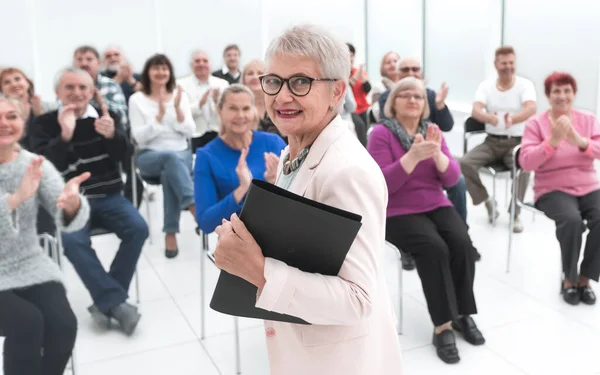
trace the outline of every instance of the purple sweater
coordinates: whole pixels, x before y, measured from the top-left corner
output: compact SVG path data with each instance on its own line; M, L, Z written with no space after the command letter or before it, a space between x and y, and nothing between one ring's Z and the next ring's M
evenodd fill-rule
M449 164L447 169L443 174L438 171L432 159L421 161L410 174L406 173L399 160L406 152L397 137L383 125L375 125L369 137L367 149L382 170L387 183L389 199L387 209L387 217L428 212L441 207L452 206L442 188L454 186L458 182L461 173L459 164L451 155L443 137L441 150L449 159Z

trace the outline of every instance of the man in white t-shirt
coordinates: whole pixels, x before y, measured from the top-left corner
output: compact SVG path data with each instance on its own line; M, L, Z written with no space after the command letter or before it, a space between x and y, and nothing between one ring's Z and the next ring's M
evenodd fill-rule
M489 195L479 176L478 172L481 167L496 162L503 162L507 167L512 168L512 152L515 146L519 145L524 131L525 121L536 113L536 95L535 88L532 82L515 74L515 53L513 47L504 46L497 49L495 55L495 66L499 77L482 82L479 86L476 93L472 113L472 118L485 124L487 136L484 142L467 153L460 161L461 168L466 180L467 188L475 206L485 201L490 223L495 220L494 213L498 217L498 212L494 207L498 205ZM524 172L518 181L519 199L523 198L528 184L529 174ZM524 229L519 217L519 207L515 211L515 226L514 232L518 233Z
M196 51L192 54L191 63L192 75L179 79L177 82L188 96L191 107L192 113L196 126L192 141L192 153L197 147L202 147L216 137L219 132L220 122L217 110L217 104L220 92L229 86L229 82L223 79L212 76L210 68L210 60L208 54L202 51Z

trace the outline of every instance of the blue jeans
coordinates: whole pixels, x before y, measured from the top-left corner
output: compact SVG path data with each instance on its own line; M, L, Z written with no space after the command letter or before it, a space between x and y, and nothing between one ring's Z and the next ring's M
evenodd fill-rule
M465 179L462 173L459 180L455 185L451 187L446 189L448 198L452 203L466 224L467 221L467 201L466 196L467 188Z
M90 209L90 219L84 228L78 231L70 233L62 233L62 241L66 256L73 265L76 271L91 295L95 305L105 314L128 298L128 292L144 242L148 236L148 228L145 221L134 206L122 194L112 194L105 197L89 199ZM90 230L98 226L114 233L122 241L108 273L104 268L91 245Z
M164 219L163 232L168 233L178 233L180 216L181 211L194 204L194 190L192 178L192 155L189 149L182 151L166 151L144 150L139 153L137 157L136 162L142 176L150 178L160 178L163 191Z

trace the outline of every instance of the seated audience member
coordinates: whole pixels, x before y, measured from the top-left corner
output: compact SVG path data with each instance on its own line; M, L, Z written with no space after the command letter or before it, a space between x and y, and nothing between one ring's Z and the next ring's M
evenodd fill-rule
M35 227L37 211L40 205L50 212L64 233L82 229L89 216L89 204L79 193L79 186L90 174L85 174L72 179L65 185L63 179L50 162L21 148L19 142L25 126L20 102L0 95L0 172L0 233L2 240L0 247L0 331L5 338L2 362L4 375L62 375L75 343L77 328L77 321L68 301L59 268L40 247Z
M452 115L445 103L448 91L448 88L444 83L438 93L431 89L426 89L427 94L426 99L430 109L428 118L425 120L435 123L442 131L447 132L453 128L454 122ZM457 183L453 186L445 188L449 199L457 210L465 223L467 222L467 189L464 177L462 175ZM408 57L399 60L398 64L399 78L412 77L422 80L422 71L420 62L417 58ZM381 110L380 117L382 119L387 118L383 109L390 93L390 90L386 90L378 99ZM408 253L403 259L403 263L404 269L410 270L415 268L414 262Z
M545 79L545 93L549 100L551 109L529 119L525 127L519 161L524 170L534 172L534 183L535 205L556 223L556 236L560 244L564 279L561 283L561 292L565 301L573 306L581 302L591 305L596 303L596 297L590 285L590 280L598 281L600 273L600 184L594 161L600 158L600 125L595 115L572 108L578 86L575 80L569 73L554 73ZM582 261L578 272L578 266L582 244L582 235L587 225L589 229Z
M381 114L383 111L383 106L380 107L379 100L380 95L386 91L391 89L400 78L400 73L398 69L398 64L400 57L398 53L391 51L385 54L382 59L380 65L380 73L382 80L373 84L370 93L374 119L377 121L381 118Z
M141 78L139 74L134 73L130 63L127 62L119 47L114 46L106 49L103 54L103 65L105 66L105 70L101 71L100 74L113 80L120 85L125 98L125 103L129 103L129 99L133 93L141 90L142 86L140 80Z
M24 115L25 126L22 138L20 142L25 149L29 149L29 134L28 129L35 118L57 107L56 103L42 101L39 95L36 95L33 82L19 69L15 68L5 68L0 74L0 93L8 97L13 98L19 101L24 111Z
M146 61L141 78L143 90L131 96L129 112L133 137L137 143L139 150L137 154L136 163L142 176L150 178L159 178L163 190L164 216L163 232L165 233L165 256L170 259L178 255L178 250L176 234L179 230L180 214L182 210L189 210L195 218L194 192L192 178L192 155L189 149L188 141L194 130L194 123L188 99L180 87L176 87L175 76L171 62L165 55L157 54Z
M395 85L384 108L387 119L374 127L369 139L368 150L382 170L388 186L389 198L387 210L386 239L400 249L413 255L426 299L430 315L435 327L433 342L439 356L445 363L455 363L459 361L453 329L459 331L470 344L480 345L486 342L471 316L477 312L473 289L476 251L468 234L466 225L445 195L443 189L456 183L460 176L459 164L450 153L440 130L436 125L425 121L429 116L429 108L426 98L426 91L422 80L409 77L401 80Z
M74 60L73 66L88 72L94 81L95 86L102 96L104 101L107 105L109 110L118 115L123 129L127 129L128 122L127 113L127 103L120 85L113 80L100 74L100 56L98 52L94 47L88 46L81 46L76 49L73 56ZM97 103L96 99L92 98L91 105L99 107L101 103Z
M90 46L82 46L77 48L74 54L74 66L89 73L94 80L97 91L101 94L103 100L107 105L109 110L118 115L122 126L129 136L128 116L127 101L120 84L114 80L101 74L100 69L100 57L98 51L94 48ZM124 189L125 195L130 202L133 202L132 193L132 180L131 165L130 161L123 162L123 169L127 177ZM140 206L143 189L143 184L138 178L136 182L138 200L137 205ZM94 107L100 108L100 103L96 102L95 95L91 102ZM127 154L125 159L130 160L133 155Z
M59 74L55 86L61 105L58 111L49 112L37 118L32 125L31 139L32 151L44 156L51 162L66 179L88 171L92 176L81 185L81 191L88 199L91 210L90 219L82 230L62 234L62 242L66 256L70 261L92 297L93 305L88 309L95 321L108 327L112 318L116 319L126 334L132 334L141 316L135 307L126 302L129 288L144 243L148 235L148 227L136 208L122 195L123 185L119 163L123 163L130 147L129 140L116 114L109 110L99 94L96 100L102 105L98 109L89 104L95 90L93 80L86 71L75 68L67 68ZM91 245L90 231L96 227L101 227L117 235L121 243L108 273L103 267Z
M505 46L497 49L495 53L495 67L498 73L498 78L486 80L480 84L475 95L475 101L472 112L472 117L485 124L487 136L482 144L472 149L460 159L461 170L465 177L467 188L474 205L485 202L490 224L494 221L494 212L499 215L498 210L494 208L498 204L489 195L479 176L479 169L484 166L496 162L502 162L511 169L513 160L512 153L513 149L516 145L520 144L524 129L525 121L536 113L536 95L535 88L532 82L515 74L515 53L512 47ZM519 199L523 199L529 180L529 173L523 173L518 182ZM524 228L519 218L520 209L517 205L514 215L514 233L521 233Z
M231 44L226 46L223 53L223 57L225 64L222 69L212 72L212 76L222 79L226 80L229 84L238 83L240 82L242 72L240 72L239 67L239 63L241 52L239 48L236 44Z
M234 212L239 214L253 178L267 181L271 183L275 182L280 153L286 146L284 141L278 135L252 130L254 98L252 91L247 87L240 84L233 84L225 89L219 100L218 109L222 127L220 135L203 148L197 150L194 175L197 210L197 219L200 229L205 233L212 233L217 226L222 224L222 219L228 219Z
M248 62L244 67L242 73L241 83L249 88L254 95L255 105L259 119L259 124L258 128L259 130L276 134L282 137L287 142L286 137L283 137L275 125L270 119L266 110L265 101L265 96L261 86L260 78L264 73L264 61L257 59Z
M217 102L221 91L229 85L228 81L215 77L210 74L210 60L207 53L201 51L197 51L192 54L191 67L193 74L184 78L178 80L177 84L181 86L188 97L192 113L196 126L193 136L192 143L192 153L199 147L202 147L213 139L218 136L219 126L219 119L216 107Z
M26 150L30 150L30 128L35 118L53 109L57 109L57 102L49 103L41 101L40 96L35 95L34 86L33 82L20 70L16 68L6 68L0 74L0 93L19 101L24 112L22 115L25 122L25 125L20 142L21 146ZM38 216L36 221L38 233L48 233L54 235L56 231L56 227L53 218L44 207L40 207L38 211Z
M371 89L371 85L368 80L368 74L363 63L359 68L354 67L354 61L356 50L352 44L346 43L348 46L350 54L351 68L349 84L352 90L354 98L356 102L356 112L366 124L367 120L366 114L370 106L367 96Z

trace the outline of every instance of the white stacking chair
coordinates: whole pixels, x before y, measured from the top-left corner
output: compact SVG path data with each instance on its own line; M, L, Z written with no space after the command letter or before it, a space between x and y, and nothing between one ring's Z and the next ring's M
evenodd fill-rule
M200 261L200 301L201 323L201 339L203 342L206 336L205 325L206 327L205 294L206 290L205 283L206 278L205 271L205 258L208 258L214 265L215 259L209 251L209 241L207 233L201 232L202 243ZM239 335L239 318L234 316L233 318L234 326L234 337L236 372L236 374L242 374L241 365L240 340Z

